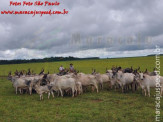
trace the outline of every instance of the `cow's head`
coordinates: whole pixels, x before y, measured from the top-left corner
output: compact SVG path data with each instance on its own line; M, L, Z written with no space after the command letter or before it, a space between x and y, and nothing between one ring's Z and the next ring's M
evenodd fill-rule
M10 80L12 80L12 77L11 70L8 74L8 75L7 79Z
M122 71L118 71L115 76L117 79L118 80L120 80L122 78L123 72Z
M136 73L135 76L135 80L138 82L142 81L145 77L143 73Z
M96 73L96 69L93 69L92 67L92 75L95 75Z
M139 73L140 77L140 80L143 80L145 77L143 73Z
M137 71L137 69L133 71L133 73L135 76L138 72Z

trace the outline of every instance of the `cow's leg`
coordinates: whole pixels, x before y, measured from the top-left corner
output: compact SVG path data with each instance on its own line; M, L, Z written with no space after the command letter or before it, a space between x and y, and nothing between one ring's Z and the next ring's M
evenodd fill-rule
M126 91L130 90L129 89L129 85L126 85Z
M116 85L114 85L114 88L116 92Z
M129 89L129 85L128 84L126 85L125 86L124 92L126 93Z
M132 87L130 83L128 86L128 90L130 90L130 87L132 90Z
M142 89L142 96L144 93L143 94L144 90L145 89Z
M54 94L52 90L51 93L54 99Z
M61 94L62 98L63 97L63 93L60 87L59 90Z
M130 86L130 90L132 90L133 83L132 83L128 86Z
M114 86L115 92L117 88L116 84L115 83Z
M28 89L26 89L26 95L28 93Z
M134 84L136 83L131 83L131 88L132 92L136 91L134 89Z
M118 84L118 88L121 88L121 86L122 85Z
M80 94L84 93L83 92L83 89L81 85L80 90Z
M113 85L111 83L110 86L111 90L113 87Z
M145 95L146 97L146 88L144 88Z
M132 84L129 84L129 90L132 90Z
M99 90L98 92L98 86L99 85L95 84L94 85L98 94Z
M94 92L95 88L94 86L91 86L92 92Z
M22 90L22 94L24 94L24 90Z
M84 90L85 93L87 91L87 87L85 87Z
M72 97L74 97L74 94L75 90L76 89L72 88Z
M101 83L101 88L103 91L103 83Z
M80 87L78 88L76 87L75 86L75 90L74 93L75 91L75 95L76 97L79 93L80 95ZM78 90L79 89L79 92Z
M75 93L75 95L76 97L79 93L80 95L80 90L79 89L81 88L79 87L74 89L76 90L74 91ZM78 90L79 90L79 91L78 91Z
M135 91L137 91L137 84L135 82Z
M31 96L32 92L32 87L29 87L29 93Z
M150 87L147 88L148 94L149 98L150 96Z
M22 89L20 87L20 94L22 94Z
M124 85L123 88L123 89L124 94L127 90L127 85Z
M133 88L135 92L135 84L137 83L132 83L131 87L131 91ZM133 86L133 84L134 84L134 85Z
M101 83L99 83L99 89L102 89Z
M122 87L122 94L124 91L124 86L122 84L121 89Z
M41 93L40 95L40 101L42 98Z
M58 98L60 93L58 89L57 94L58 92Z
M50 92L48 92L48 100L50 96Z
M109 88L112 89L113 87L112 83L111 82L110 80L108 83L109 84Z
M19 91L21 95L21 88L19 88Z
M16 86L15 91L16 89L16 93L17 95L17 90L18 88Z
M69 95L73 94L71 89L70 91L69 89Z
M42 95L42 101L43 99L43 93Z
M124 84L124 93L126 93L128 91L129 87L130 86L126 84L125 86Z

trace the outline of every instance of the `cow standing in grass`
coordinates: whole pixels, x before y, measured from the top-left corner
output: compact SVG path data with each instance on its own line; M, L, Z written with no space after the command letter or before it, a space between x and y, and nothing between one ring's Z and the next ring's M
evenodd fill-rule
M163 95L163 77L161 76L150 76L146 74L141 73L137 73L135 77L136 80L144 92L146 97L148 91L148 95L150 98L150 88L155 88L156 86L156 80L159 80L156 78L159 78L160 82L160 87L161 95Z
M62 98L63 96L63 90L69 90L69 88L72 92L72 97L74 97L75 93L76 91L77 93L76 83L75 79L71 77L67 78L69 77L61 76L57 76L54 81L49 84L52 86L52 90L56 91L60 91Z
M51 90L52 88L52 86L48 85L40 86L40 82L38 81L36 85L34 87L36 91L40 96L40 100L43 100L43 95L44 93L48 93L48 100L50 97L50 91L52 93L53 99L54 97L54 95L52 91Z
M92 73L92 75L94 75L96 79L98 84L99 84L100 88L103 89L103 84L106 83L107 83L109 87L110 85L110 79L108 75L107 74L103 74L97 73L96 72L95 68Z
M121 86L122 90L123 93L125 88L127 90L129 87L130 85L132 88L132 83L133 85L135 75L132 73L123 73L122 71L118 71L116 74L116 77L118 84Z
M93 86L96 90L98 94L98 82L95 76L90 74L78 73L76 77L76 79L79 83L80 81L83 87ZM93 89L92 88L92 90L93 90Z

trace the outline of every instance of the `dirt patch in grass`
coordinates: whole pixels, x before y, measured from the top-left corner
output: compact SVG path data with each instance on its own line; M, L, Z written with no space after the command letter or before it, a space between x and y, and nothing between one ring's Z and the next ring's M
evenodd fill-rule
M102 102L104 100L100 99L93 99L90 101L95 102Z

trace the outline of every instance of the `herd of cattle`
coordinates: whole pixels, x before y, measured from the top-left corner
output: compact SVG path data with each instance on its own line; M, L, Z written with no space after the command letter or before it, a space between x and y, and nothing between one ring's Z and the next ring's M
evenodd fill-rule
M74 72L68 72L68 70L64 75L56 74L48 74L50 73L44 74L44 69L38 74L33 74L30 70L30 68L26 73L25 75L23 71L18 72L17 70L15 73L16 74L12 76L11 71L8 75L8 80L11 80L12 84L15 89L17 94L18 90L19 91L21 95L24 91L29 92L30 96L32 93L32 91L36 91L40 96L40 100L43 100L43 93L48 93L48 100L51 94L54 98L54 92L56 92L63 97L64 94L72 95L72 97L82 94L87 91L88 86L91 86L93 92L96 88L97 93L101 90L103 89L103 85L111 89L122 89L122 92L125 92L129 90L135 91L140 87L146 96L147 91L150 98L150 88L155 87L156 87L156 80L157 78L155 68L153 72L149 72L148 73L147 68L145 72L140 72L140 67L136 69L130 68L123 69L120 67L112 67L110 70L106 69L106 73L104 74L97 73L95 69L92 69L92 74L87 74L76 72L74 69ZM160 77L160 93L162 96L163 90L163 78L161 75Z

